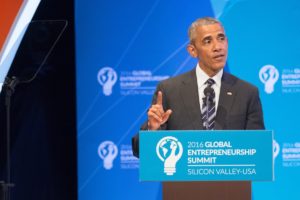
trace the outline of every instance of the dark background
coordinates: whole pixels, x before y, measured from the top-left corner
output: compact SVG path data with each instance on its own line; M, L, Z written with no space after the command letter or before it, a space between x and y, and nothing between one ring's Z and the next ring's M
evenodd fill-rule
M30 83L18 85L12 97L11 108L11 181L16 185L11 191L11 199L16 200L58 200L77 199L77 172L76 149L76 111L75 78L75 56L74 33L74 2L70 0L42 0L32 21L41 20L67 20L68 24L67 28L48 59L35 79ZM1 175L0 180L3 180L5 175L5 153L6 113L4 103L4 92L2 89L0 103L0 126L1 130L0 159ZM18 52L15 63L13 64L8 76L19 75L17 63L22 63L23 56L28 52L36 52L31 55L33 64L39 56L35 47L39 45L21 44L23 52ZM47 39L47 29L43 29L37 34L29 35L28 41L43 42L38 39ZM26 68L32 71L36 70L38 65L33 65Z

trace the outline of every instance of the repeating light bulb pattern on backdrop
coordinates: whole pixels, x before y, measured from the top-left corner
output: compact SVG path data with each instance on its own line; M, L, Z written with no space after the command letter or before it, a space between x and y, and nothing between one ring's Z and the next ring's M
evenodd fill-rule
M191 22L198 18L205 16L217 17L223 24L229 41L229 52L226 70L258 87L262 101L266 128L275 132L274 149L275 182L253 182L253 199L258 200L270 199L274 200L291 199L300 199L300 195L297 188L300 181L300 124L298 120L300 92L300 66L299 59L300 45L298 19L300 19L300 2L296 0L279 1L241 0L181 1L171 2L159 0L145 1L101 1L93 2L76 0L77 91L78 141L78 188L79 200L114 199L161 200L161 184L153 182L139 182L139 160L131 154L131 137L138 132L140 126L146 119L146 115L156 86L160 81L187 71L196 66L196 61L189 56L186 50L188 42L187 30ZM173 147L175 155L179 155L180 144L171 141L164 158L164 149L159 147L159 153L163 159L161 163L164 171L166 160ZM175 158L172 166L176 168ZM177 173L173 168L171 173Z

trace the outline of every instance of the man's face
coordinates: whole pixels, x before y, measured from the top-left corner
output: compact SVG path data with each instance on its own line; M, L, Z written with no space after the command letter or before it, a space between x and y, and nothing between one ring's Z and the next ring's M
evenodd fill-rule
M224 67L226 63L228 47L228 42L223 28L220 24L216 23L214 24L204 25L197 27L194 39L192 43L188 45L188 51L192 57L198 58L200 67L204 71L210 76L212 76L219 72Z

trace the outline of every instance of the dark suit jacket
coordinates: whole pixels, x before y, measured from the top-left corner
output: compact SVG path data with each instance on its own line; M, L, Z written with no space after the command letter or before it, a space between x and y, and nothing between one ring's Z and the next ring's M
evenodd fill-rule
M223 72L221 87L214 129L219 130L245 130L264 129L264 125L262 109L257 87L256 87L225 72ZM152 101L152 103L156 103L156 97L157 91L162 91L163 97L163 104L164 110L171 109L172 113L167 122L161 126L161 130L203 130L203 123L201 118L201 114L196 76L196 71L194 69L186 73L163 81L158 86ZM139 138L138 134L132 139L133 154L138 157L139 155ZM147 130L147 123L146 123L140 128L143 130Z

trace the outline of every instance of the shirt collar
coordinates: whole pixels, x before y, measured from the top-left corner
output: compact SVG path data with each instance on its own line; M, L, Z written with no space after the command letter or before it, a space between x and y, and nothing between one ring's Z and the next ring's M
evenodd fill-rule
M223 69L222 69L215 75L216 76L210 77L200 68L199 64L197 64L196 69L196 74L198 86L199 88L204 85L205 82L210 78L212 78L215 82L216 86L219 87L221 86L221 80L223 73Z

